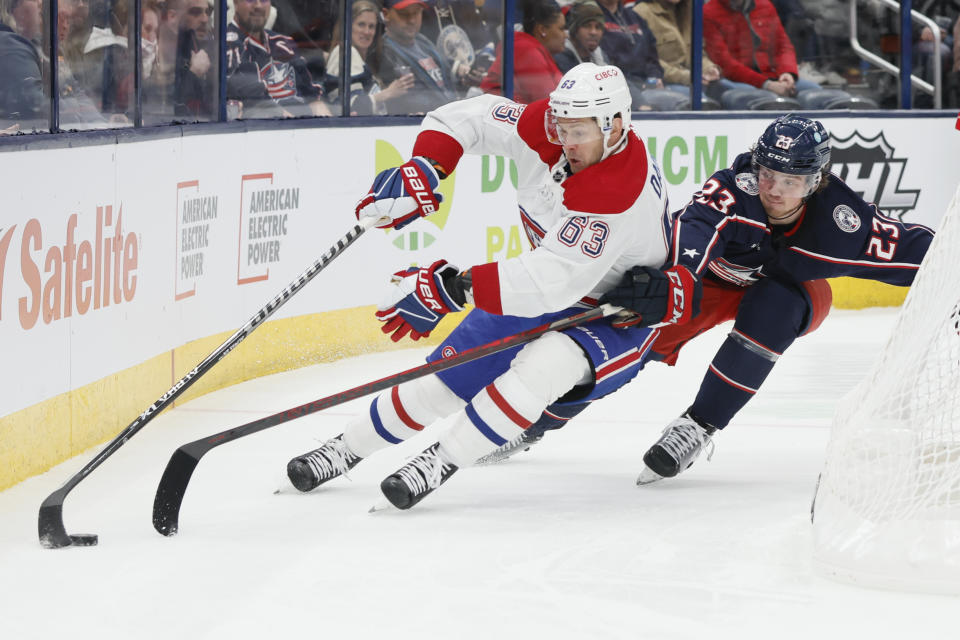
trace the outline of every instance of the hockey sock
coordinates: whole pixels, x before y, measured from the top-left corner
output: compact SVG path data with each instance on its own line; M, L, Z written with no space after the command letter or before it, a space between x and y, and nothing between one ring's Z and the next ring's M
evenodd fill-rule
M771 371L780 354L761 344L735 328L728 336L712 361L690 411L698 417L712 426L721 429L727 425L733 417L753 396Z
M464 402L459 398L435 376L431 375L392 388L376 397L371 403L367 412L350 422L344 432L344 441L351 452L360 457L366 457L378 450L392 444L398 444L421 430L439 418L452 414L464 406Z

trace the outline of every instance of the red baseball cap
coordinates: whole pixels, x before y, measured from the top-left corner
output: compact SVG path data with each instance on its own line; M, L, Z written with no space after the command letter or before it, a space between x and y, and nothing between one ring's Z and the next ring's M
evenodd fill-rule
M425 0L385 0L384 5L386 9L403 9L413 5L420 5L425 8L429 5Z

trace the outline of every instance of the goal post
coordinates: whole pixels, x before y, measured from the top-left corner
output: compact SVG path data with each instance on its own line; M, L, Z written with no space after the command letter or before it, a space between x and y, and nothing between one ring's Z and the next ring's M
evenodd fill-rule
M817 571L836 579L867 586L960 595L960 188L948 208L897 319L892 334L869 374L843 399L835 415L813 509L813 561Z

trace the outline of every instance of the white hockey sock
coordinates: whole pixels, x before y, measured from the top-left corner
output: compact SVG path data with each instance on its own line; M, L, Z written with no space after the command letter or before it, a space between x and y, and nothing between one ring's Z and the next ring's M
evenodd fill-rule
M573 340L561 333L549 333L522 348L514 359L509 369L481 391L459 412L452 425L440 438L441 456L458 466L466 466L517 436L539 418L545 408L577 384L591 381L592 371L587 357Z
M349 423L344 432L344 441L351 452L360 457L367 457L376 451L389 445L399 443L410 437L439 418L452 414L463 406L464 402L459 398L433 374L395 387L382 393L370 403L369 410Z

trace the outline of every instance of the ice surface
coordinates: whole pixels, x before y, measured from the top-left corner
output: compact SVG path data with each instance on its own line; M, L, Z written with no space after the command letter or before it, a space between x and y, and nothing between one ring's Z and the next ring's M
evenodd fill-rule
M0 639L55 638L128 639L365 638L524 638L763 639L958 637L956 598L862 589L824 579L812 571L809 510L835 404L868 368L894 323L895 311L834 312L819 331L797 342L778 365L758 396L716 440L717 453L675 480L639 489L634 484L643 452L690 401L725 330L714 330L688 346L675 369L652 363L630 386L603 400L530 451L500 465L465 470L409 512L366 512L380 497L378 482L433 440L429 433L370 458L344 479L309 494L299 494L285 482L285 461L339 432L350 416L367 409L367 398L217 448L200 462L184 502L178 536L164 539L150 525L154 490L171 452L180 444L420 363L424 349L373 355L271 376L205 396L158 417L72 492L63 509L68 532L98 532L101 546L47 551L37 542L36 519L39 502L92 458L92 450L0 494Z

